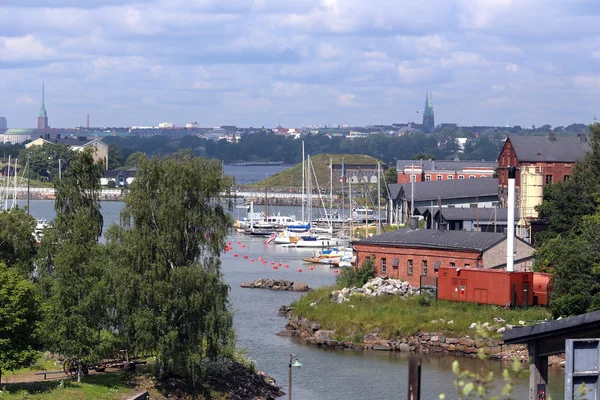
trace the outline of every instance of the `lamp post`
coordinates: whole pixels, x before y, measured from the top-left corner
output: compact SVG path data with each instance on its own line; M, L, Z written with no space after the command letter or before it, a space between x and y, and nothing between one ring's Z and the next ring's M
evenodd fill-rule
M290 354L290 358L288 368L288 400L292 400L292 367L301 367L302 365L298 360L297 356L295 354L291 353ZM294 359L296 360L292 363L293 358Z

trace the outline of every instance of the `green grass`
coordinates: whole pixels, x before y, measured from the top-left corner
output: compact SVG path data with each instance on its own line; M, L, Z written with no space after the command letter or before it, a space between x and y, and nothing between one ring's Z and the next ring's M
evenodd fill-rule
M120 372L82 377L81 383L77 383L76 378L62 381L48 381L14 384L4 384L0 395L0 399L6 399L10 400L14 399L65 400L79 399L86 400L96 400L119 399L126 395L131 395L135 393L134 386L130 380L131 374Z
M311 163L317 176L320 189L325 189L329 187L330 174L329 169L330 157L334 164L341 164L342 156L346 165L357 164L376 165L378 161L374 158L366 155L348 154L341 155L339 154L318 154L311 158ZM293 187L300 188L302 185L302 162L292 167L268 178L268 184L270 188L279 187ZM333 184L336 189L342 188L339 179L339 171L334 171ZM244 186L258 188L264 188L266 182L263 180L254 184ZM312 182L316 190L316 183L313 176Z
M9 376L27 372L47 370L48 371L60 370L61 368L58 362L53 359L46 359L44 355L41 352L39 358L29 367L20 368L20 369L12 371L2 371L2 375Z
M338 304L329 300L334 287L324 287L308 293L295 303L294 314L321 324L321 329L335 330L335 338L339 340L349 340L357 343L365 333L379 332L382 339L416 334L420 332L435 332L454 336L475 333L467 328L474 322L493 322L494 317L501 317L509 324L518 325L518 321L536 321L550 318L551 314L544 307L532 307L526 310L522 309L512 310L490 305L480 305L472 303L441 301L424 301L419 295L404 299L399 296L389 296L373 297L351 296L349 302ZM442 323L439 319L452 320L453 324ZM438 323L431 323L435 319ZM316 302L315 306L309 305Z

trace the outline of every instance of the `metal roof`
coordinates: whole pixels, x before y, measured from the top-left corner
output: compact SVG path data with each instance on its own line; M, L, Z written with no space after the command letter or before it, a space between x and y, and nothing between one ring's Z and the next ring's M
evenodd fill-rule
M487 250L507 238L503 233L480 232L422 229L407 229L405 228L353 242L356 244L368 244L427 248L481 251Z
M558 320L550 321L529 326L511 329L504 332L503 339L505 344L526 343L538 339L549 337L557 337L560 335L565 335L572 338L577 338L580 333L592 331L586 334L596 338L600 332L600 311L592 312ZM564 339L561 344L564 346ZM583 337L589 337L584 334Z
M414 183L414 201L436 201L439 199L452 199L491 196L498 196L498 183L497 179L491 178L475 178L473 179L463 179L443 181L434 181L418 182ZM394 199L398 199L403 193L405 198L410 199L411 195L411 183L404 184L389 184L390 195Z
M486 221L493 222L494 220L498 222L507 222L507 208L462 208L442 207L441 212L445 221L474 221L478 218L480 222ZM515 221L519 221L519 209L515 209L515 215L514 217ZM436 219L440 211L436 209L434 212Z
M592 151L587 137L573 136L556 136L554 141L550 140L548 136L509 136L507 141L510 141L519 162L575 162L584 157L587 152Z
M489 168L494 169L498 167L497 161L458 160L460 161L448 160L397 160L396 165L396 169L400 172L407 168L411 169L411 166L422 168L425 171L436 171L440 170L455 171L460 171L471 168Z

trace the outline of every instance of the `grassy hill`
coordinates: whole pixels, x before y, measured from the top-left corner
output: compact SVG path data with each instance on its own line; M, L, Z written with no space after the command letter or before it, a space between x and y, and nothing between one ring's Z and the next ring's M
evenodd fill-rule
M348 154L319 154L311 157L311 163L321 189L329 188L330 173L329 168L330 159L332 159L334 165L339 165L343 156L346 165L358 164L369 165L376 165L378 160L372 157L366 155ZM292 167L268 178L268 187L302 187L302 162ZM333 179L334 188L340 188L340 170L334 170ZM255 187L265 187L265 179L250 186ZM312 174L312 184L316 189L316 182Z

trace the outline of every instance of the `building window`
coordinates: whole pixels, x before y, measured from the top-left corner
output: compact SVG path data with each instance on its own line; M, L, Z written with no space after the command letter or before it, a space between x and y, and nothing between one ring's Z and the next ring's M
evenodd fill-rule
M381 261L381 270L382 274L386 274L387 269L387 265L386 258L382 258Z
M425 181L431 181L431 175L427 174L426 176L425 174Z
M465 266L466 267L470 267L470 264L469 263L465 263L464 267Z
M408 260L407 270L407 274L408 276L412 276L413 274L413 260Z
M416 182L416 175L412 174L410 176L410 182Z
M553 175L545 175L545 182L546 184L550 184L552 183L552 179Z
M427 262L426 260L422 260L422 275L427 275Z
M569 175L564 175L563 180L564 181L566 182L567 181L572 177Z
M453 180L453 175L448 175L447 178L447 180Z
M458 175L458 179L464 179L464 175Z
M471 175L470 174L469 179L474 179L475 177L475 175Z
M436 179L437 181L441 181L442 179L442 175L436 175Z
M450 262L450 267L455 267L455 262Z

